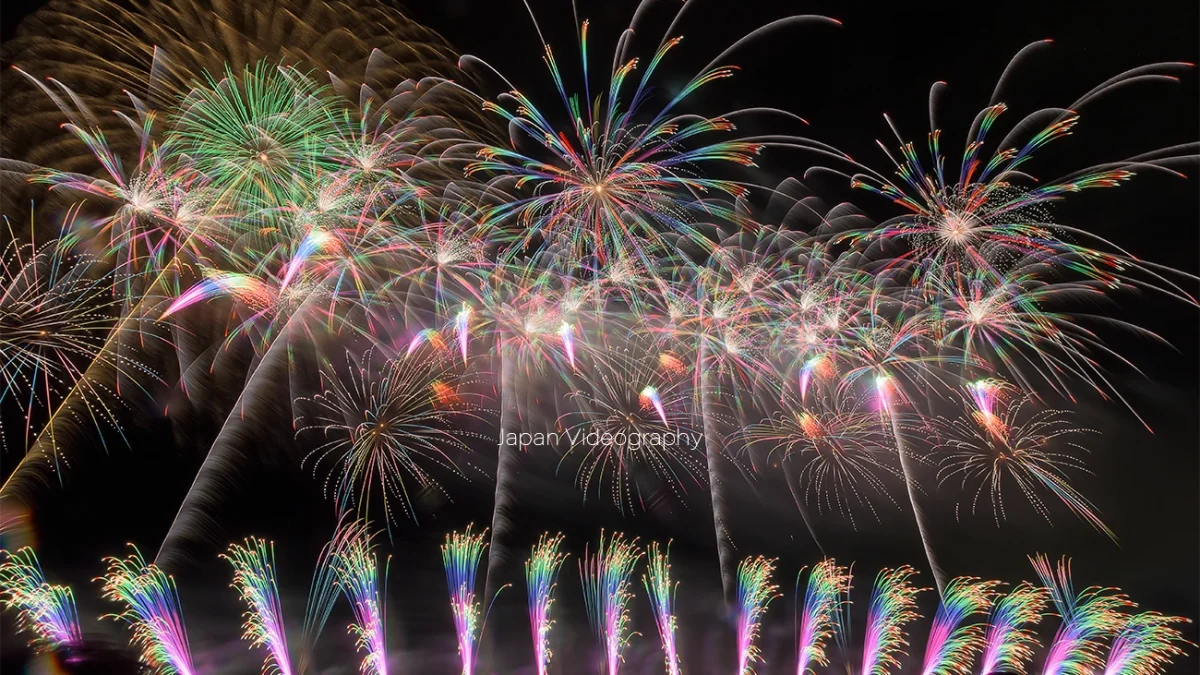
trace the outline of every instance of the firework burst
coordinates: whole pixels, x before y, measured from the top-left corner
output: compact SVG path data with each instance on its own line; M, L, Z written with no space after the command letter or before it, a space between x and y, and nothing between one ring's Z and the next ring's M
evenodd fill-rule
M629 580L642 555L638 549L636 539L627 541L621 533L615 533L606 541L602 531L599 545L594 554L585 554L579 565L588 619L599 638L604 656L604 675L617 675L624 658L624 651L631 636L629 625L631 620L629 606L634 597Z
M319 433L326 439L305 457L305 464L311 461L316 468L327 462L331 468L325 483L332 486L338 509L342 512L357 504L365 515L374 487L378 484L389 524L396 518L392 502L398 498L402 514L415 518L412 489L443 489L428 465L433 464L453 474L465 477L453 455L471 452L464 439L475 435L455 423L476 416L477 407L462 403L456 392L461 381L445 354L392 359L379 366L374 363L374 351L369 351L359 362L348 353L346 370L325 369L323 379L326 391L306 401L314 407L314 413L297 421L298 434Z
M568 395L579 407L559 419L570 436L591 436L611 442L581 444L568 450L567 456L582 451L578 480L585 493L601 489L607 484L613 503L622 509L645 508L645 500L660 485L670 489L681 502L690 486L702 486L704 470L698 450L689 440L700 436L694 428L689 381L662 371L657 354L633 345L595 350L592 371L586 384ZM652 442L656 439L679 439L676 443ZM639 474L650 471L658 484Z
M0 600L6 609L16 609L16 630L31 634L31 645L39 651L49 651L79 642L82 636L72 590L69 586L48 584L33 548L26 547L14 552L0 551L3 561L0 565Z
M222 557L234 567L233 587L237 589L241 600L247 604L248 610L244 615L243 638L250 641L252 647L266 647L268 652L262 671L266 675L292 675L293 671L289 654L276 575L273 544L257 538L248 538L244 545L232 544Z
M141 649L141 660L148 666L166 675L190 675L194 674L186 629L174 579L157 566L146 562L136 547L130 545L134 551L125 559L110 557L105 559L109 571L99 579L105 599L124 604L126 608L121 613L107 616L127 623L134 634L130 641Z
M974 487L970 509L975 512L983 495L988 494L997 525L1005 518L1004 487L1011 482L1038 513L1049 521L1050 511L1043 495L1047 493L1059 499L1076 516L1115 541L1116 536L1101 519L1094 505L1069 482L1068 471L1088 472L1078 455L1087 451L1073 439L1091 431L1070 425L1065 411L1039 408L1032 395L1022 395L1011 401L997 397L1002 386L987 380L972 383L968 388L971 402L968 418L938 419L935 424L939 431L935 450L944 453L939 468L939 482L957 480L965 491Z

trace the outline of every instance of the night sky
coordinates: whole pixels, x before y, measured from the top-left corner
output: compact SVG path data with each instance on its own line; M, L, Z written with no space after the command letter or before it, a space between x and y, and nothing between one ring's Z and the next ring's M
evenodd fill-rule
M1196 3L1050 3L777 3L749 0L735 3L699 2L679 29L685 43L660 71L685 79L739 36L767 21L798 11L835 17L844 25L800 28L744 47L730 59L743 70L700 95L695 106L708 114L756 104L794 111L811 124L804 132L880 169L887 161L873 141L896 145L881 114L888 113L907 138L924 143L929 85L939 79L949 83L939 120L953 153L1013 53L1031 41L1049 37L1055 44L1024 66L1008 88L1011 115L1068 102L1110 76L1148 62L1198 60L1200 16ZM1118 546L1054 503L1053 527L1011 494L1009 519L997 529L989 509L956 514L957 490L932 491L924 503L933 516L933 544L948 572L1016 582L1034 576L1025 556L1040 552L1073 557L1076 584L1118 585L1145 608L1200 619L1200 519L1198 515L1198 317L1196 308L1150 295L1130 294L1110 314L1160 334L1169 345L1111 330L1104 339L1143 371L1113 366L1112 380L1153 431L1148 431L1122 403L1081 394L1077 402L1054 402L1076 410L1078 425L1100 432L1088 438L1090 475L1079 475L1076 485L1092 500L1121 541ZM181 424L144 409L127 426L132 448L112 443L107 456L67 475L65 485L43 492L34 515L40 557L50 579L73 584L85 629L101 640L124 643L125 629L93 618L112 609L96 593L101 556L122 554L125 541L156 551L223 415L194 413ZM685 671L732 672L733 624L723 613L707 496L699 490L688 505L623 515L604 500L583 499L555 457L534 457L523 467L520 523L531 543L541 531L564 531L572 557L563 569L558 593L555 673L593 672L594 641L585 621L575 560L603 528L673 543ZM337 521L318 481L288 458L292 428L282 416L262 415L261 437L280 446L259 464L247 463L219 513L222 533L186 567L175 572L200 673L255 673L260 655L238 640L241 609L218 554L226 543L254 534L275 540L285 613L298 630L313 561ZM492 483L478 475L469 483L449 484L452 502L426 505L420 525L401 521L391 530L388 606L395 672L452 673L457 662L437 545L448 530L491 523ZM1055 219L1103 235L1141 258L1197 274L1200 181L1194 167L1189 178L1143 175L1117 189L1088 191L1054 210ZM1050 178L1084 166L1198 138L1200 78L1193 70L1178 83L1135 86L1089 108L1075 134L1042 152L1033 173ZM519 0L413 2L406 13L445 36L458 51L485 59L550 111L557 104L532 23ZM764 673L787 673L792 657L792 582L801 567L820 559L784 488L766 478L735 489L731 528L739 555L779 555L783 593L766 618ZM818 532L829 553L856 566L856 634L860 636L870 579L881 566L909 563L923 570L924 559L906 503L858 520L856 530L835 513L818 517ZM482 646L504 672L529 672L523 579L501 594ZM613 42L633 11L631 3L580 0L579 18L591 18L596 63L608 63ZM569 2L530 2L564 69L576 67ZM662 672L658 642L639 582L634 639L626 663L629 673ZM322 638L324 672L354 672L353 644L342 628L351 618L344 603L337 607ZM819 176L808 183L829 201L852 200L878 221L897 214L887 201ZM756 177L763 185L801 174L815 160L792 151L766 152ZM38 2L4 2L0 28L6 40ZM24 659L6 618L2 667L7 673ZM482 445L479 466L494 467L495 445ZM647 21L654 46L666 22ZM922 614L932 615L936 594L925 593ZM1195 650L1175 671L1195 671ZM3 459L6 475L18 457L12 447ZM919 655L927 619L911 640ZM484 80L484 89L495 94L501 84Z

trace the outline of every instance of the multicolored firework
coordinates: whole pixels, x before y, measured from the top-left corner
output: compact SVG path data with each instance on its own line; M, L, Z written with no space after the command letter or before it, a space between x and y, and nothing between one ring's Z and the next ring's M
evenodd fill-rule
M614 533L607 541L601 531L600 542L594 554L585 553L579 564L581 580L588 619L599 639L604 657L603 675L617 675L623 660L624 651L631 636L629 628L630 619L629 606L634 597L629 580L642 554L638 549L636 539L628 540L621 533Z
M778 585L771 583L776 561L759 556L752 558L747 558L740 563L737 570L738 584L737 647L738 661L737 672L741 675L750 675L755 672L754 664L763 662L761 651L757 643L761 628L761 623L771 601L778 597Z
M378 365L371 350L358 359L347 353L345 369L326 368L323 372L326 391L302 402L312 404L314 412L297 420L297 436L319 432L324 439L303 461L318 467L327 462L330 468L326 484L333 483L333 497L340 512L356 507L365 516L376 484L380 485L380 496L389 524L396 518L392 504L398 498L402 514L415 519L411 481L418 489L441 489L430 464L465 478L453 454L468 455L472 450L463 440L476 435L462 428L460 423L475 416L479 407L463 403L446 406L461 380L444 355L392 359Z
M682 502L690 486L701 486L704 470L696 443L700 432L693 426L691 381L662 372L656 354L645 349L647 345L635 340L631 344L613 348L605 344L592 351L594 358L588 378L567 396L579 406L559 418L569 437L596 438L600 443L582 442L567 450L566 458L582 452L577 480L585 493L607 486L613 503L623 509L645 508L645 500L659 490L669 490Z
M486 528L478 534L472 534L470 525L462 532L453 532L447 535L445 544L440 548L451 598L451 604L458 644L458 649L462 664L462 675L472 675L477 655L475 649L484 624L480 604L475 598L475 584L479 563L487 545L484 540L487 534Z
M551 615L558 574L568 554L559 552L565 538L560 534L550 536L544 532L532 549L530 558L526 562L526 573L527 595L536 670L537 675L547 675L549 663L552 656L549 637L553 622Z
M292 675L294 671L291 665L277 583L273 544L257 538L248 538L243 545L231 544L226 554L221 554L234 568L233 587L237 589L241 600L247 604L249 610L244 614L243 639L251 641L251 647L267 647L268 654L263 666L263 675Z
M331 551L330 565L345 596L352 606L355 620L349 627L349 632L355 636L357 650L366 652L359 669L362 675L387 675L386 616L382 589L386 589L386 573L388 562L384 563L384 577L381 584L379 576L379 563L371 535L365 522L359 521L350 523L335 540L342 540Z
M1102 643L1122 628L1129 618L1125 611L1133 604L1115 588L1089 587L1076 594L1071 580L1070 561L1064 558L1053 568L1048 557L1040 555L1030 559L1061 621L1052 641L1042 667L1042 675L1083 675L1101 670L1104 666Z
M87 414L73 407L70 412L78 422L121 431L115 409L121 402L111 380L97 377L88 368L96 361L111 371L134 373L146 370L127 353L106 352L106 342L123 302L111 294L111 285L118 275L104 272L101 259L77 251L83 242L70 230L79 210L76 206L67 215L58 238L38 243L32 225L27 236L20 236L9 220L4 218L9 241L0 253L0 404L12 401L23 415L22 444L25 449L44 422L43 411L53 411L65 396L75 393L87 402ZM61 458L51 425L51 456L45 458L57 472ZM0 447L7 448L11 434L0 428Z
M72 591L69 586L48 584L33 548L26 547L14 552L0 551L3 561L0 565L0 601L6 609L16 609L16 627L18 632L25 632L31 635L31 645L38 651L49 651L80 642L82 636Z
M121 613L106 616L127 622L133 633L131 642L140 648L142 661L149 667L167 675L190 675L194 673L186 629L174 579L153 563L148 565L138 549L130 543L133 552L125 559L110 557L105 559L109 571L99 579L105 599L124 604L125 608Z
M927 640L922 668L922 675L969 675L972 658L984 647L985 625L980 623L970 624L964 623L973 616L986 613L990 609L995 598L998 581L985 581L972 577L955 577L947 585L937 611Z
M1038 643L1034 627L1042 620L1049 597L1047 589L1023 582L996 602L988 618L979 675L990 675L1001 672L1011 672L1020 675L1026 674Z
M902 566L898 568L883 570L877 575L869 604L863 650L861 673L865 675L887 675L900 665L898 657L908 643L904 627L920 616L916 611L916 595L923 590L913 585L910 578L917 573L912 567Z
M798 604L799 617L797 629L797 662L796 675L810 675L815 672L814 666L829 666L829 661L826 655L826 641L837 633L842 623L841 615L847 611L845 599L849 592L852 579L849 568L837 565L832 559L826 559L811 568L808 575L803 602ZM797 582L797 593L799 589L799 576Z
M1103 671L1104 675L1160 675L1175 657L1184 655L1183 645L1194 645L1185 639L1175 624L1190 623L1188 618L1165 616L1156 612L1144 612L1131 616L1114 638Z
M1094 505L1069 483L1068 470L1088 472L1079 455L1088 451L1073 439L1091 431L1072 426L1065 411L1039 408L1033 395L1023 395L1012 401L1002 401L996 397L1002 386L992 381L971 383L969 388L973 405L969 418L937 419L935 425L938 431L935 450L943 453L938 476L939 482L957 480L965 490L973 487L972 514L984 493L989 496L997 525L1005 518L1004 487L1011 480L1035 510L1049 521L1050 512L1042 493L1056 497L1075 515L1115 541L1117 536L1101 519Z
M674 608L675 594L679 583L671 579L669 562L670 542L664 551L657 542L651 542L647 551L648 569L647 574L643 576L643 583L648 594L664 654L667 675L680 675L681 669L676 642L677 623Z

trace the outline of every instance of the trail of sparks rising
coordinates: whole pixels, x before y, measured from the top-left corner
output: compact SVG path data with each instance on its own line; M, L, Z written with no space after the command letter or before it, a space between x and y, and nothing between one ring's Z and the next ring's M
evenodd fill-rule
M615 533L606 541L602 531L599 545L593 555L586 552L579 564L587 617L599 639L604 657L604 675L617 675L624 658L624 651L631 636L629 625L631 620L629 606L634 597L629 580L642 554L637 547L637 540L626 540L623 534Z
M561 533L551 536L544 532L532 549L530 558L526 562L526 571L527 597L536 671L536 675L547 675L552 653L550 646L550 632L554 623L551 616L558 575L568 554L559 551L565 539Z
M448 534L441 550L451 601L451 605L462 668L461 675L473 675L477 656L476 647L482 627L481 607L475 596L475 585L479 564L486 546L485 541L487 530L474 534L470 525L462 532L453 532Z
M778 586L770 582L775 570L776 561L759 556L743 560L739 565L737 571L738 584L737 589L737 636L738 674L743 675L752 675L755 671L754 664L764 662L758 642L762 621L771 601L779 597Z
M1087 675L1103 668L1102 641L1116 633L1127 621L1125 610L1133 604L1114 588L1090 587L1076 594L1071 579L1070 562L1065 557L1054 567L1047 556L1035 556L1030 559L1060 618L1061 622L1050 644L1042 669L1043 675Z
M0 551L3 561L0 565L0 601L5 609L16 610L16 631L30 633L32 645L37 651L52 651L61 647L79 643L82 637L72 589L68 586L48 584L36 555L32 548L25 547L14 552Z
M937 611L927 640L922 668L922 675L969 675L972 660L984 644L984 624L968 624L964 623L973 616L985 613L989 610L995 597L999 581L985 581L971 577L955 577L947 586Z
M237 589L241 600L246 603L248 608L244 615L243 639L250 641L252 647L266 647L268 652L262 669L263 675L292 675L293 671L289 654L276 574L273 543L256 538L248 538L243 545L231 544L227 552L221 556L231 564L234 570L233 587Z
M134 633L131 642L140 648L142 661L147 665L167 675L193 675L194 671L180 603L174 580L154 564L147 564L138 549L131 544L134 552L125 559L110 557L105 559L108 571L99 579L105 599L124 604L126 608L121 613L107 616L126 622Z
M357 650L366 652L359 669L361 675L388 675L385 617L383 590L386 586L386 570L388 563L384 564L385 571L382 585L379 576L379 564L371 536L365 526L348 529L347 540L335 549L331 563L339 585L352 608L356 622L349 625L349 632L355 636Z
M912 584L911 579L917 572L911 567L902 566L898 568L883 570L877 575L869 604L863 650L861 673L865 675L887 675L900 665L898 657L908 644L904 626L918 618L915 597L922 590Z
M797 660L796 675L813 675L815 666L828 667L829 661L826 652L826 643L839 629L842 623L841 614L848 611L844 599L848 593L852 578L848 568L837 564L831 559L826 559L812 567L808 575L803 602L800 606L796 640L797 646ZM800 585L797 578L797 592Z
M981 661L980 675L989 675L1000 672L1008 672L1025 675L1034 656L1034 650L1038 645L1035 627L1043 617L1049 597L1047 589L1026 583L1022 583L999 599L994 605L988 619Z
M680 675L681 670L676 641L677 621L674 611L674 603L678 582L671 580L669 556L670 543L664 551L657 542L651 542L647 553L648 569L643 579L652 610L664 655L666 671L667 675Z

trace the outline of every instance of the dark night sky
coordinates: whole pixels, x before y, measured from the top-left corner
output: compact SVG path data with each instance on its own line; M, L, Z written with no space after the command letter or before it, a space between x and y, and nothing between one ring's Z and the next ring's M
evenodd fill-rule
M736 77L716 85L697 102L710 113L750 105L774 106L798 113L812 124L805 132L879 168L885 160L873 140L895 146L881 114L887 111L911 140L924 139L929 85L937 79L950 83L940 121L955 149L1013 53L1032 40L1051 37L1056 44L1021 69L1006 98L1016 116L1046 105L1063 105L1110 76L1146 62L1198 60L1200 16L1196 3L1092 3L1085 11L1068 2L894 3L745 2L699 4L678 31L687 37L676 60L665 61L660 71L686 77L742 34L763 22L797 11L835 16L844 26L800 29L750 45L730 59L744 68ZM1119 547L1057 508L1053 528L1026 511L997 530L988 512L954 521L952 495L935 495L935 543L949 572L1018 580L1033 576L1024 556L1036 552L1073 555L1077 584L1119 585L1145 607L1200 619L1197 428L1198 318L1196 309L1146 296L1123 300L1117 315L1161 334L1173 347L1113 335L1113 345L1146 372L1144 377L1116 370L1115 382L1155 431L1149 432L1119 403L1080 399L1080 426L1096 428L1089 465L1095 474L1078 481L1122 540ZM198 429L195 437L176 442L166 421L148 419L132 426L133 450L120 448L45 496L36 513L43 563L51 577L74 583L85 625L106 608L93 593L102 555L119 554L125 540L155 551L215 429ZM676 543L685 662L689 672L709 672L698 664L730 657L733 634L720 615L711 521L700 498L692 510L623 516L602 502L583 505L566 475L556 482L534 479L521 515L531 534L562 528L575 554L604 526ZM448 528L490 521L490 483L478 480L454 489L455 500L418 528L402 523L395 532L389 594L394 649L406 652L407 672L451 672L455 658L436 543ZM222 522L229 542L253 534L276 540L287 613L297 629L313 560L333 526L332 510L313 479L293 465L246 466L242 490L231 491ZM1188 178L1140 177L1118 189L1089 191L1055 213L1058 220L1103 234L1142 258L1197 273L1200 178ZM1198 138L1198 75L1192 71L1179 84L1143 86L1120 93L1088 110L1075 135L1046 149L1034 173L1049 178L1076 168ZM532 24L519 0L414 2L409 15L441 32L458 50L484 58L551 110L555 102ZM746 488L736 501L733 527L740 554L778 554L785 595L768 615L766 673L784 673L791 653L791 579L817 556L783 494ZM239 610L215 546L177 578L202 672L252 672L253 658L236 641ZM838 517L822 520L820 533L839 560L855 560L860 592L880 565L924 562L911 520L898 511L852 531ZM574 557L562 570L558 672L572 672L573 658L590 650ZM606 63L618 31L628 23L631 3L580 0L580 17L592 19L596 63ZM575 67L569 3L531 3L565 70ZM522 655L528 641L519 591L507 591L489 631ZM657 640L641 597L628 672L658 672ZM762 174L772 180L803 173L810 158L782 152L764 156ZM831 200L851 199L877 218L893 215L884 201L831 184L812 183ZM341 606L323 638L330 653L349 655L354 647L341 629L349 618ZM8 39L17 21L39 3L4 2L0 30ZM666 22L658 21L647 41L654 45ZM101 631L118 640L121 632L108 624ZM1195 669L1195 653L1177 671ZM6 632L6 673L13 643ZM530 469L552 473L553 461Z

